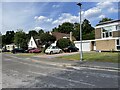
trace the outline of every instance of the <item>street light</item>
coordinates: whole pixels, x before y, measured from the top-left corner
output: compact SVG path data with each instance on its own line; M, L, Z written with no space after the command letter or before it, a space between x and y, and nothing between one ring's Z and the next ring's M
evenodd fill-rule
M83 57L82 46L82 34L81 21L81 8L82 4L81 3L77 3L77 4L80 8L80 61L83 61Z

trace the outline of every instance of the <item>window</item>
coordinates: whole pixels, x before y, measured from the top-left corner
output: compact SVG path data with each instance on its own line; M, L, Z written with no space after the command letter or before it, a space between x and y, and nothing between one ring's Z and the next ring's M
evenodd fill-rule
M117 25L116 28L116 30L120 30L120 25Z
M110 37L112 37L112 32L109 32Z
M112 37L112 32L113 26L108 26L110 27L103 27L102 30L102 37L105 38Z
M118 38L117 41L117 45L120 45L120 42Z
M120 39L117 39L116 42L116 46L117 50L120 50Z
M31 42L31 47L33 44L31 40Z

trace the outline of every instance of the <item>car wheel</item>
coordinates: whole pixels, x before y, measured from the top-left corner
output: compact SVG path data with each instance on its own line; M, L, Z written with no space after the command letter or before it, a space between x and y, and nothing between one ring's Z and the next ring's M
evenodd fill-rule
M53 54L53 51L51 51L50 54Z
M60 53L62 53L61 49L59 52Z

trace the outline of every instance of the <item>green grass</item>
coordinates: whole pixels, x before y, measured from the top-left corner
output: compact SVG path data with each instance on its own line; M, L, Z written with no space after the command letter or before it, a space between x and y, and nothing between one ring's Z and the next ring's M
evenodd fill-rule
M107 62L111 62L118 63L118 59L119 60L120 63L120 60L118 58L119 54L118 56L118 53L106 52L100 52L102 53L94 52L90 52L88 53L83 53L83 59L87 61L94 61ZM73 60L80 60L80 54L76 54L74 55L64 56L58 58Z

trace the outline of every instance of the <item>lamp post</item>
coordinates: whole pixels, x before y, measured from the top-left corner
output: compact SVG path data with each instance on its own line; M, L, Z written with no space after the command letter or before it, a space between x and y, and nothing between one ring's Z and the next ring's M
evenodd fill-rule
M81 21L81 8L82 4L81 3L77 3L77 4L80 8L80 61L83 61L83 57L82 46L82 34Z

